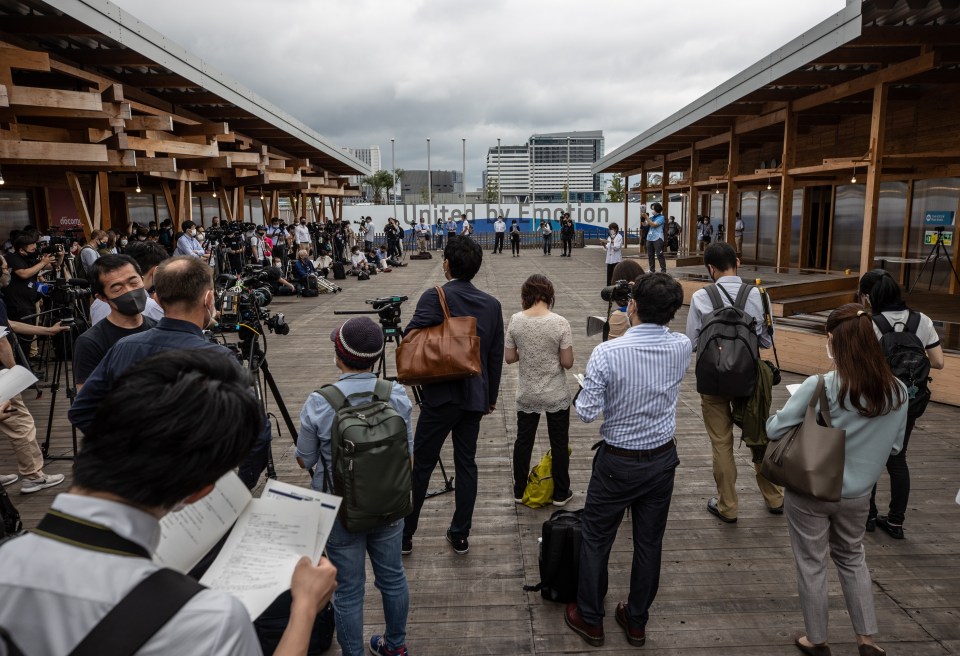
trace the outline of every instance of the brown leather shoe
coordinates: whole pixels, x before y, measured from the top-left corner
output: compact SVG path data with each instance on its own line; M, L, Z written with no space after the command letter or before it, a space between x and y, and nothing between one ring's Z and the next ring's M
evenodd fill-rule
M581 616L576 603L573 602L566 605L564 617L567 626L579 635L589 644L593 646L602 646L604 643L604 633L602 625L590 625L585 622Z
M886 652L874 644L862 644L858 646L859 656L885 656Z
M627 639L631 645L639 647L644 645L645 641L645 628L637 626L631 621L627 612L627 602L620 602L616 608L615 615L617 623L623 628Z
M809 641L804 633L797 633L794 637L794 644L800 651L809 656L831 656L831 649L826 643L820 644L815 644L807 645L801 642L801 639L806 639L808 643Z

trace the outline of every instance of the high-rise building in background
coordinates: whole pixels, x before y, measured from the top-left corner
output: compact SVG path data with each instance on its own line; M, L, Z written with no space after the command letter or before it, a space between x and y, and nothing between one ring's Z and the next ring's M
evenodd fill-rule
M499 181L499 192L505 202L529 202L534 192L536 202L564 202L565 188L569 188L569 202L602 202L604 195L603 176L591 173L592 165L604 155L604 142L602 130L536 134L532 135L526 144L493 146L488 150L484 180L485 188L492 192L495 187L494 182Z
M404 170L400 183L401 202L405 203L420 204L428 201L428 170ZM442 194L445 202L453 195L463 194L463 178L462 171L438 170L432 170L429 177L432 189L433 200L438 203Z
M372 145L367 148L351 148L343 147L342 150L368 165L372 174L382 169L380 147L376 145ZM349 180L349 184L359 186L362 195L354 201L369 202L373 200L373 190L367 185L363 185L361 176L351 176ZM387 190L388 195L391 190Z

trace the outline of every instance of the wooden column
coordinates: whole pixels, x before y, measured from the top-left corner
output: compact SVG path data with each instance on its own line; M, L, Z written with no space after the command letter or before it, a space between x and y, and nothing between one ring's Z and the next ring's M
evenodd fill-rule
M739 199L738 186L734 180L739 171L739 137L734 130L731 130L729 146L728 165L728 177L726 203L726 215L724 219L725 229L725 238L728 243L733 241L734 229L736 214L739 210Z
M236 221L244 222L245 214L245 191L244 187L238 187L235 191L234 201L235 203Z
M777 237L777 254L776 265L778 271L784 271L789 268L791 259L792 219L794 180L787 172L795 165L796 145L796 132L798 115L788 106L786 111L784 125L783 152L781 164L779 207L779 217Z
M663 157L661 172L661 199L662 211L665 216L668 214L669 206L669 195L667 189L669 174L666 158L664 155Z
M688 220L680 227L685 233L688 246L688 253L696 253L696 217L699 211L699 192L695 184L698 175L699 163L699 153L694 142L691 146L690 173L690 185L688 191Z
M99 227L104 230L108 230L112 228L110 207L108 175L106 171L97 172L96 186L97 184L97 204L99 208Z
M623 201L624 205L624 223L623 230L625 235L628 226L629 210L629 175L623 175L624 195Z
M870 145L867 175L860 266L860 274L865 273L873 267L876 242L881 169L885 144L885 123L887 106L888 86L881 83L874 87L872 114L869 147Z
M85 241L89 240L92 232L94 228L92 223L85 196L81 187L79 179L76 173L68 172L66 174L67 181L82 228L84 232Z

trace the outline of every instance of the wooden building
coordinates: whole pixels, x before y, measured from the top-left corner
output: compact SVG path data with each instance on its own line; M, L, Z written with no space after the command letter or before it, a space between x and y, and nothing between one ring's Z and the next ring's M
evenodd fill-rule
M856 273L883 265L909 287L936 242L939 226L949 254L954 255L960 201L960 3L956 0L848 0L846 8L601 159L593 171L621 174L646 197L663 198L666 214L674 214L690 227L690 216L707 215L724 223L727 238L732 244L737 211L745 223L742 261L776 268ZM960 284L942 257L933 276L929 265L917 287L943 294L958 294ZM684 230L687 249L695 253L695 230Z
M368 166L327 142L313 130L213 68L106 0L0 0L0 235L29 223L51 230L109 228L124 229L131 220L141 223L171 219L176 227L187 218L206 225L215 214L226 220L258 222L278 214L282 205L289 214L313 219L340 214L344 197L358 193L347 185L347 176L370 173Z

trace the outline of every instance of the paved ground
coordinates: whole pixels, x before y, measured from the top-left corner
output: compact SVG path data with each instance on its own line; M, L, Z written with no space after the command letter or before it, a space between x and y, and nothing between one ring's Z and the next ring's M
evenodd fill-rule
M612 616L616 602L626 597L631 550L628 523L623 526L611 557L606 646L592 649L564 626L561 607L521 588L537 582L537 536L551 509L534 510L513 504L510 459L515 430L516 367L507 366L496 413L483 420L479 447L480 489L469 555L456 556L442 537L453 509L452 494L427 500L413 554L405 559L412 596L407 640L413 655L639 653L625 641ZM661 588L652 613L645 654L793 655L791 632L801 628L792 557L783 518L769 515L755 486L746 448L739 453L741 507L738 525L724 525L704 511L705 502L715 493L707 442L692 373L684 381L678 411L678 438L681 461L666 535ZM878 532L865 540L880 623L879 641L892 654L928 655L960 652L960 508L953 502L960 480L960 409L933 404L918 424L910 449L913 480L906 540L897 542ZM311 299L277 299L269 309L286 313L293 329L287 337L270 336L268 358L284 398L295 418L309 391L335 378L329 332L341 319L332 310L365 309L364 299L393 294L410 295L403 307L404 322L412 315L416 299L426 287L443 282L439 257L363 281L347 280L342 294ZM505 320L520 309L519 286L526 276L537 271L550 276L557 288L556 311L569 319L574 328L576 361L573 372L582 371L597 339L585 337L586 316L606 310L599 296L605 272L602 250L580 248L572 259L526 250L520 258L487 254L476 284L501 299ZM575 497L569 508L582 507L598 425L573 421L571 475ZM836 655L857 653L835 574L830 575L831 639ZM293 462L286 431L273 448L281 480L306 485L309 481ZM58 489L22 497L10 488L29 525L35 524ZM55 412L53 454L69 450L62 391ZM367 587L367 634L382 629L378 595L370 580ZM43 438L47 422L49 391L41 401L29 400ZM0 443L0 471L12 471L12 453L6 440ZM775 389L774 407L781 407L786 394L782 386ZM542 426L534 461L547 449ZM69 463L55 462L47 471L69 473ZM673 323L676 330L684 326L685 308ZM452 456L445 449L443 461L452 467ZM886 481L881 482L881 498L886 499ZM801 377L786 375L786 382L798 382ZM440 485L439 473L435 473L432 488Z

